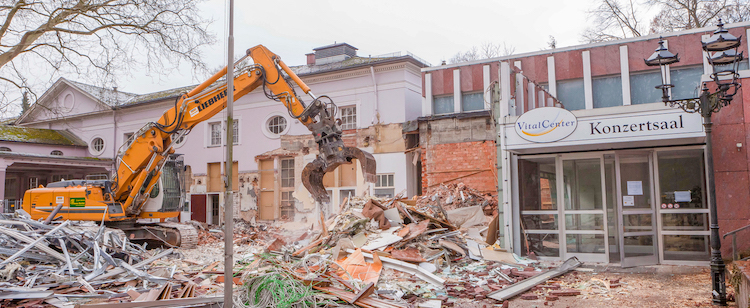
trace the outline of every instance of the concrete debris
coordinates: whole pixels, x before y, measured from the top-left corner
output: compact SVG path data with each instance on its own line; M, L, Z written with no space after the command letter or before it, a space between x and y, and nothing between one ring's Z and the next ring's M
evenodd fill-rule
M12 216L0 214L0 270L0 307L72 307L85 304L110 304L139 301L150 302L165 300L204 297L209 289L195 286L205 279L191 273L174 249L147 249L147 245L129 242L122 231L84 222L64 221L60 223L53 221L44 223L19 215ZM149 305L155 307L167 307L171 305L165 304ZM217 300L202 300L201 303L219 302ZM142 307L150 306L146 303Z
M497 215L497 211L498 201L496 197L488 193L482 193L472 188L467 186L463 183L451 183L449 184L442 184L429 188L426 194L425 194L417 200L417 204L422 207L436 204L441 206L445 211L449 211L460 208L475 206L480 206L483 210L486 216L492 216Z
M505 304L489 297L492 293L544 273L547 268L544 264L505 251L491 239L488 223L496 212L496 201L461 184L437 187L424 197L412 199L350 196L339 208L340 213L326 217L315 211L308 217L293 223L279 222L264 224L235 221L233 282L239 287L234 288L235 307L327 307L331 306L384 307L460 307L468 300L487 306ZM223 232L215 226L192 222L199 232L199 246L191 249L146 246L130 242L121 231L89 223L52 221L49 225L21 217L0 216L0 306L5 307L139 307L186 306L219 302L223 289ZM555 294L545 294L550 297L572 295L572 290L558 287Z

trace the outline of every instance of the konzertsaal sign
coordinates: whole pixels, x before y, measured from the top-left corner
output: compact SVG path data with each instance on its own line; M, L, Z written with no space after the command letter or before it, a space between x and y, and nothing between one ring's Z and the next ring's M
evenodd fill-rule
M689 114L676 109L656 110L601 115L579 115L593 112L587 110L579 113L578 118L564 108L546 107L532 110L518 117L515 123L505 125L506 145L508 150L516 149L546 147L610 143L698 137L705 135L700 114Z

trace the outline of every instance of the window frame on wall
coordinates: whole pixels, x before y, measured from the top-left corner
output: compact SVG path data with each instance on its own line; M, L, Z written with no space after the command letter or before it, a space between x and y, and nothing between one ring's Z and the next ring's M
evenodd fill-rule
M93 155L98 156L103 154L106 149L106 142L104 138L98 135L92 137L90 142L89 143L89 150Z
M480 111L485 109L484 93L481 91L475 91L471 92L461 92L461 111L464 112ZM478 99L479 103L476 103Z
M341 127L340 125L341 130L345 130L356 129L358 128L357 113L357 105L349 105L347 106L339 107L339 113L341 121Z
M433 114L437 115L442 114L446 114L455 113L454 98L454 94L449 94L447 95L437 95L433 96L433 103L432 101L433 107ZM438 104L443 107L446 111L438 112L439 108L438 109Z
M207 145L210 147L215 147L223 145L222 138L223 135L222 130L222 121L217 121L215 122L211 122L207 123L208 131L207 137L208 135Z
M694 65L690 66L670 67L670 83L674 85L674 87L670 89L670 99L684 99L695 98L699 96L702 86L702 78L704 71L703 65ZM684 74L689 73L688 77L694 80L694 84L690 85L690 83L678 82L681 77L680 75Z
M375 184L373 190L373 195L379 197L384 197L393 198L395 194L395 182L394 184L395 177L395 173L386 173L382 174L376 174L376 179Z
M279 139L283 135L288 133L292 125L293 120L288 119L289 115L281 112L272 112L267 114L263 121L260 122L260 127L261 131L267 138L272 139ZM274 119L284 119L284 125L281 130L273 131L270 126L269 126ZM278 125L277 123L273 125Z
M592 86L593 108L603 108L621 106L623 105L622 80L622 76L620 74L616 75L598 76L592 78ZM613 83L617 83L614 87L610 87ZM609 88L605 88L606 85Z
M295 157L280 157L278 161L279 165L279 186L280 190L279 201L280 199L279 205L280 217L284 217L286 214L286 219L293 220L294 218L295 208L294 206L296 202L293 193L296 187L295 178Z
M629 75L631 103L633 105L662 102L661 98L662 94L660 90L655 88L655 85L661 84L661 70L648 70L646 71L639 71L637 72L631 71ZM642 96L646 98L652 96L656 100L652 101L641 101L636 100ZM642 95L645 93L651 94L647 96ZM643 77L649 75L648 79Z
M556 89L557 93L556 97L563 105L567 110L581 110L586 109L585 94L585 83L584 78L572 78L574 79L558 80L556 82ZM580 92L580 100L572 99L578 97L564 97L570 94Z
M134 132L127 132L129 133L124 133L123 136L124 142L123 142L126 146L130 146L134 140L131 138L134 136Z

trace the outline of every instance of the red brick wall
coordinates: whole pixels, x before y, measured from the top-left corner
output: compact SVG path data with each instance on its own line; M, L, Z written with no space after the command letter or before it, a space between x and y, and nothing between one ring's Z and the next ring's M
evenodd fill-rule
M744 79L742 82L744 90L736 95L731 105L725 107L719 112L713 115L713 148L717 207L720 233L722 236L728 232L750 224L750 152L747 148L750 143L750 89L750 79ZM750 229L737 234L738 250L743 251L750 250ZM722 255L726 258L731 257L731 236L722 241ZM743 145L738 151L737 146L739 142Z
M494 141L476 141L470 142L429 145L422 145L422 188L425 192L429 187L443 183L457 183L461 182L472 188L495 195L497 194L496 157L496 147Z

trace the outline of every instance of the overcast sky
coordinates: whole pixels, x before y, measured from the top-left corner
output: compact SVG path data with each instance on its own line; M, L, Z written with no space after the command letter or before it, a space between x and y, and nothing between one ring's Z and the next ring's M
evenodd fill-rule
M242 55L246 49L261 43L280 56L289 66L305 64L305 55L314 48L338 42L345 42L357 48L360 56L373 56L400 51L408 51L434 65L439 65L442 60L447 60L457 53L488 42L513 46L516 54L536 51L546 48L550 34L556 38L558 47L580 45L580 34L588 25L586 12L595 4L594 0L563 1L559 0L496 1L484 0L452 1L447 0L417 1L402 0L360 1L345 0L305 1L300 0L248 1L235 1L235 55ZM179 73L160 78L151 77L146 73L133 72L132 77L119 80L119 88L124 91L143 94L202 82L208 76L193 76L188 68ZM204 58L210 68L218 68L226 63L227 10L228 0L210 0L202 6L205 17L215 20L210 29L217 36L217 44L205 49Z

